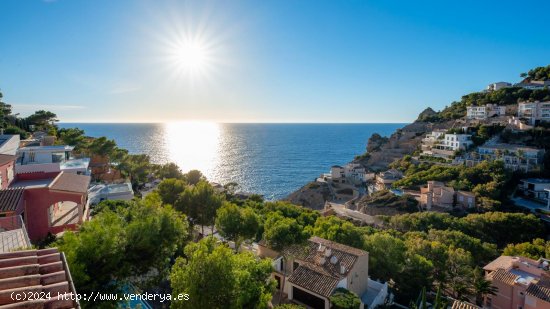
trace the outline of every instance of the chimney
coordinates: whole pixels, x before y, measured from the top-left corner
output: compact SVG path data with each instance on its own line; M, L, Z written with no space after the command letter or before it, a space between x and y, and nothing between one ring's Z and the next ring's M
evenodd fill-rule
M434 192L430 191L426 193L427 197L426 209L429 210L432 208L433 200L433 193Z
M345 274L346 270L345 265L344 267L343 263L340 263L340 272L343 276Z
M331 250L330 248L326 248L325 252L324 253L325 257L330 257L331 255Z

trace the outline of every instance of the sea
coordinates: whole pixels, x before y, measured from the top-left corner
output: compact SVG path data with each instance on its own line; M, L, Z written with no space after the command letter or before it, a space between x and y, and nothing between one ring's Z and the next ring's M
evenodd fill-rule
M84 130L87 136L97 137L104 136L115 141L119 147L127 149L131 154L148 154L153 163L176 162L184 172L193 169L198 169L211 181L223 184L237 182L239 191L260 194L269 200L281 199L324 173L329 172L332 165L343 165L366 151L367 140L374 132L386 137L405 125L400 123L334 124L251 124L192 122L174 122L172 123L59 123L60 128L79 128Z

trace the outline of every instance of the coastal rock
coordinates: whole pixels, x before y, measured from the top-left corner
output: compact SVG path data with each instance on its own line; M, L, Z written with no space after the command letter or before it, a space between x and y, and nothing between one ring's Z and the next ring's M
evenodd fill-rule
M286 200L294 204L301 205L301 206L316 210L324 210L325 201L330 200L330 190L326 183L314 181L307 184L298 190L290 194L285 200Z
M383 137L379 134L374 132L368 140L367 145L367 152L371 152L375 151L380 150L381 146L387 143L389 139L387 137Z

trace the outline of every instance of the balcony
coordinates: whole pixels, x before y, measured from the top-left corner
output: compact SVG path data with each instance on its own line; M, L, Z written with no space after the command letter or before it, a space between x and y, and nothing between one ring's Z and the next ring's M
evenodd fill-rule
M31 246L24 223L20 215L15 216L5 217L0 218L0 253L11 252L15 250L23 249L27 248Z

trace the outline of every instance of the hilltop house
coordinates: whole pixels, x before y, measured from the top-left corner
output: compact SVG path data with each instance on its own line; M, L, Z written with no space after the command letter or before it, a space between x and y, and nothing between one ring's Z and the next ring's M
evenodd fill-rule
M90 176L62 172L54 173L30 173L17 175L8 189L0 190L0 217L21 216L27 228L29 238L33 241L37 241L46 237L48 233L57 234L67 229L74 229L87 218L87 189L90 182Z
M506 106L499 106L495 104L487 104L484 106L467 106L467 118L472 119L483 120L491 117L500 116L504 116L506 111Z
M470 134L449 134L445 133L444 135L440 132L435 132L435 131L425 137L422 141L422 148L423 154L436 157L448 158L454 155L456 151L462 150L466 150L473 145Z
M486 90L489 91L495 91L499 90L503 88L511 87L512 85L511 83L505 82L495 82L497 83L492 83L487 86Z
M484 160L502 160L506 168L514 171L519 170L526 172L535 170L539 170L542 166L545 152L545 150L526 146L509 144L493 144L489 145L485 145L477 147L477 152L469 154L466 158L466 165L471 166L479 163Z
M90 162L89 158L75 158L71 155L75 147L64 145L57 145L55 146L31 146L19 148L17 151L17 159L15 169L16 174L30 173L39 172L48 173L64 171L66 172L87 175L91 174L88 168Z
M535 80L525 79L521 82L515 84L514 87L519 87L532 90L542 89L545 87L550 87L550 80L545 81L541 80Z
M390 189L392 185L394 182L403 178L403 173L400 171L395 169L391 169L377 174L375 178L374 190L372 191L380 191L388 189Z
M359 184L367 182L369 180L374 178L374 173L369 173L366 168L362 165L358 163L349 163L343 166L335 165L331 167L330 174L327 175L333 182L340 183Z
M497 290L496 295L486 295L484 301L485 307L489 308L510 309L550 309L550 274L548 270L549 261L541 258L537 261L523 257L501 256L488 264L483 268L487 278Z
M288 258L284 259L282 255L261 243L258 246L258 256L272 258L274 270L272 276L277 282L277 289L284 289L284 293L291 301L308 306L308 308L327 309L331 308L330 297L337 288L345 288L357 294L361 300L361 308L372 308L384 303L388 293L388 285L371 280L368 276L368 252L317 237L312 237L303 248L297 246L287 249L282 253Z
M529 125L537 125L541 122L550 122L550 101L541 102L537 101L535 102L524 102L518 103L518 118L525 120Z
M475 194L467 191L456 191L454 188L445 186L444 183L437 181L428 181L426 186L422 187L420 193L420 204L428 210L429 210L434 206L450 209L454 206L460 206L464 208L470 208L475 207L476 203Z

